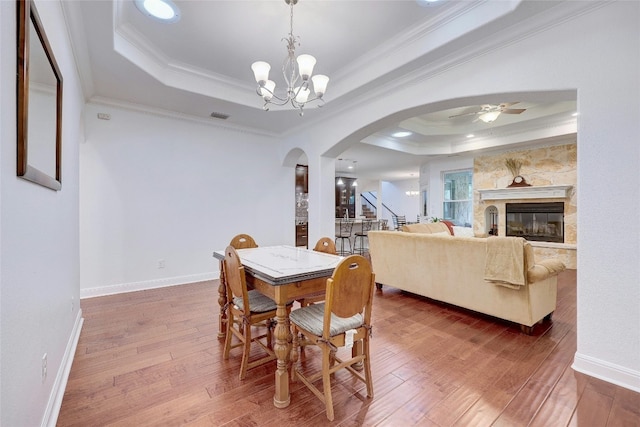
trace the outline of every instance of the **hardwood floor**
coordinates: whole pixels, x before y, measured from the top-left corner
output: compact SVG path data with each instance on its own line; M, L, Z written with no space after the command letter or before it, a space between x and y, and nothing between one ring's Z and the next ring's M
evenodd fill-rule
M333 390L336 421L328 423L323 405L302 383L291 384L291 406L279 410L273 406L275 362L250 370L245 381L238 380L241 349L233 350L229 360L222 360L223 342L217 339L217 281L82 300L84 323L58 421L58 426L175 426L179 425L208 426L412 426L640 426L640 394L573 371L570 366L576 349L576 275L574 269L560 274L558 308L551 322L537 325L532 336L523 335L516 325L386 287L375 294L373 313L372 364L375 398L368 400L362 384L351 379L347 373L336 373ZM319 368L319 351L307 347L304 363ZM259 356L257 345L251 356Z

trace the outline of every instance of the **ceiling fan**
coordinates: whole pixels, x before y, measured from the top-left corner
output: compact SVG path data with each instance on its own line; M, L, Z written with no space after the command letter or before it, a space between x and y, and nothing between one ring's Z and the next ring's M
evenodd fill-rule
M527 110L523 108L517 109L508 108L518 103L517 101L512 103L503 103L496 105L488 104L482 105L480 111L466 113L449 116L451 118L466 116L479 116L473 121L481 120L486 123L490 123L496 120L500 114L520 114Z

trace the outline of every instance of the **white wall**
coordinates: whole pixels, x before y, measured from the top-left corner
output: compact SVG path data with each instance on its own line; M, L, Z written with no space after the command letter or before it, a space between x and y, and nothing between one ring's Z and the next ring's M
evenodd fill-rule
M37 1L38 11L64 80L62 142L62 190L57 192L16 177L16 2L3 0L0 4L0 38L1 42L0 85L1 98L0 111L0 231L0 312L1 316L0 329L0 426L34 426L54 421L62 395L80 323L79 294L78 176L78 141L82 138L79 123L84 105L59 1ZM42 356L46 353L48 372L45 381L41 381Z
M391 212L382 206L382 203L398 215L405 215L408 222L415 222L420 211L420 196L407 196L406 191L419 191L419 178L411 178L409 179L390 181L383 181L358 179L358 194L356 206L358 215L361 215L361 209L362 201L360 197L360 192L364 193L371 192L376 195L376 199L369 198L371 202L377 206L377 214L379 219L387 219L390 228L393 224Z
M252 235L260 245L279 244L294 244L295 233L294 212L294 191L295 175L293 167L283 167L275 141L269 138L186 120L136 112L125 109L89 104L86 116L86 142L80 145L80 188L81 296L89 296L217 278L219 263L211 257L214 250L223 250L235 234L244 233ZM97 112L110 113L111 120L97 120ZM164 268L159 268L159 260L164 260Z
M574 368L640 391L640 335L637 327L640 323L640 244L640 222L632 220L625 222L625 233L602 233L602 218L619 218L620 212L637 212L640 206L640 174L639 170L640 108L638 103L640 67L639 2L593 3L586 13L564 15L557 25L544 25L544 31L531 31L507 44L497 45L475 58L470 58L442 72L415 73L413 81L404 81L398 86L389 85L372 94L366 103L341 106L332 118L307 129L305 144L328 153L345 151L343 140L390 115L413 107L428 106L444 100L496 93L561 90L578 90L578 186L582 189L578 197L579 212L578 221L578 346ZM550 13L568 8L577 3L564 2ZM309 232L312 238L320 225L311 224ZM285 141L285 146L298 142L292 136ZM333 187L333 179L328 179L322 184ZM327 222L334 218L322 218Z
M444 189L443 176L443 172L469 169L473 169L473 157L464 156L458 157L451 157L435 159L421 166L420 175L420 185L422 189L427 188L427 213L429 218L434 217L443 218Z
M418 191L418 178L413 179L392 181L382 181L382 193L381 198L384 204L392 211L401 216L405 215L407 222L415 222L420 211L420 200L419 196L410 196L406 195L406 191ZM389 228L393 228L392 215L385 209L382 210L382 219L388 219Z

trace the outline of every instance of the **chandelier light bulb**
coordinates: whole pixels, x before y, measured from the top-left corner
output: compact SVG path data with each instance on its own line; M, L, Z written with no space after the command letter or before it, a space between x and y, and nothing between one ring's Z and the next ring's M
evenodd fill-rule
M312 74L314 67L316 63L316 59L311 55L303 54L299 56L298 55L297 60L300 77L306 82Z
M296 93L295 97L295 101L298 103L302 104L307 102L310 92L310 90L306 88L302 87L298 87L294 89L294 93Z
M252 71L253 69L255 79L258 84L262 87L268 80L269 72L271 67L267 62L261 61L256 61L251 65Z
M324 95L327 85L329 81L329 77L325 75L315 75L310 79L312 79L314 90L319 99L320 98Z
M269 101L273 96L274 91L275 93L275 89L276 83L272 80L268 80L264 85L264 87L261 87L260 90L262 96L265 101Z

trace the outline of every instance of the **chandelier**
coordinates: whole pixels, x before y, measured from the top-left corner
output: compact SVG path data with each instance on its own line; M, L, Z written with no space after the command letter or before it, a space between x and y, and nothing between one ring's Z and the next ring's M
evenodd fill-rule
M304 54L295 57L295 47L300 45L297 37L293 35L293 7L299 0L284 0L290 7L290 31L288 37L281 39L286 41L288 53L282 65L283 76L287 86L285 94L281 96L275 95L275 88L276 84L273 80L269 80L269 72L271 67L267 62L261 61L254 62L251 66L257 83L257 94L264 99L263 109L268 112L270 104L283 106L289 103L299 111L300 116L303 116L303 108L309 103L316 101L324 102L323 98L329 79L326 75L312 75L316 60L312 55ZM310 98L311 90L309 82L310 78L313 84L314 95Z

